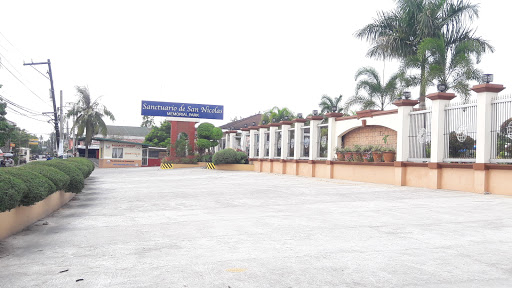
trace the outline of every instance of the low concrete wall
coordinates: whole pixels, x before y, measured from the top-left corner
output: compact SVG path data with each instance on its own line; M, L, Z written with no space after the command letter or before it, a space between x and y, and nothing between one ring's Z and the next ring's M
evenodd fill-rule
M31 206L20 206L12 210L0 213L0 240L21 231L30 225L56 211L74 197L76 193L67 193L63 191L57 191L49 196L45 199Z
M271 173L294 175L307 177L328 178L393 185L420 187L434 189L442 189L481 193L488 192L493 194L512 195L512 190L508 184L512 176L512 165L482 164L422 163L401 162L387 163L382 162L378 163L347 162L331 161L285 160L249 159L254 165L253 171Z
M197 164L173 164L173 169L182 168L196 168L203 167L205 166L201 166Z
M218 170L240 171L254 171L255 168L253 164L217 164L219 165L215 165L215 169Z

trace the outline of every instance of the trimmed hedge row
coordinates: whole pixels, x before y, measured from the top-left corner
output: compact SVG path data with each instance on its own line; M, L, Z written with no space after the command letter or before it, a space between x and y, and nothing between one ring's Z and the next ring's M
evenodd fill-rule
M88 177L94 169L94 164L89 160L82 158L72 158L64 160L57 159L46 161L35 161L20 167L8 167L0 169L0 213L21 206L30 206L44 199L48 196L59 190L63 190L67 192L80 193L84 187L84 179Z
M229 148L226 149L222 150L221 150L215 153L212 158L213 162L215 165L222 164L246 164L248 158L246 153L244 152L238 151L238 152L233 149Z

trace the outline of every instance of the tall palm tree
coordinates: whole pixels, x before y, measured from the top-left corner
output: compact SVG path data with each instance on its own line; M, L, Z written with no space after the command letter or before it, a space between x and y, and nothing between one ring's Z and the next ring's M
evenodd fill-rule
M87 159L88 157L88 148L94 135L100 133L106 136L107 132L107 127L102 117L107 117L113 121L115 121L114 115L103 105L98 102L98 99L91 101L91 96L87 87L76 86L77 94L79 98L77 102L73 104L72 109L67 114L68 118L75 116L76 118L74 123L72 129L77 128L77 136L81 137L85 134L85 153Z
M286 107L282 108L276 106L271 109L263 113L261 120L262 124L264 120L266 123L270 123L274 120L272 119L277 119L274 121L278 122L284 120L285 116L288 116L290 120L295 118L295 117L292 111Z
M493 52L494 48L485 41L477 37L473 37L473 30L458 30L452 31L448 30L439 37L424 39L418 49L418 54L417 59L426 58L427 66L426 77L428 81L432 82L436 80L447 85L448 90L452 89L465 103L469 99L471 90L470 89L469 81L480 81L483 73L475 67L475 62L480 63L481 55L487 51Z
M384 110L386 106L394 101L401 93L399 86L399 78L402 74L397 73L391 76L391 78L384 84L374 67L363 67L358 70L355 75L355 80L359 80L356 85L355 95L349 98L345 104L344 110L348 111L353 105L359 105L363 110L374 109ZM364 91L364 94L360 93Z
M371 43L367 56L379 59L394 58L408 63L404 68L418 68L420 72L420 93L419 97L421 109L425 108L425 101L426 89L429 84L427 77L427 59L426 55L419 56L419 61L405 61L411 57L417 57L420 45L425 38L437 38L448 29L463 29L478 16L478 5L471 4L470 1L462 0L396 0L397 7L389 12L380 12L374 22L367 25L354 33L357 38L364 39Z
M321 114L324 114L332 112L341 113L343 110L343 106L342 108L341 101L343 96L341 94L337 97L332 98L329 96L324 94L321 98L321 103L320 101L319 106L321 109Z

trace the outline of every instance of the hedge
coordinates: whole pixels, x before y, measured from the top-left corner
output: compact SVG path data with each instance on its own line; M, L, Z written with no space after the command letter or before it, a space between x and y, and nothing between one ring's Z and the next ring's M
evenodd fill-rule
M14 177L2 173L0 176L0 212L7 211L19 206L22 196L22 194L27 193L28 189L26 185L20 180Z
M63 190L67 192L80 193L84 187L84 179L88 177L94 169L94 164L89 160L81 158L72 158L64 160L57 159L46 161L35 161L20 167L10 167L0 168L0 212L8 211L20 205L29 206L44 199L51 194L59 190Z
M214 154L212 158L213 162L215 165L222 164L245 164L247 159L248 158L246 153L242 152L238 152L233 149L228 148L228 149L221 150Z
M70 177L63 172L59 170L49 166L37 165L24 165L18 169L28 169L33 172L37 173L49 179L56 187L57 191L61 190L65 190L70 181Z
M76 165L67 161L67 160L54 159L47 161L40 161L32 162L27 165L37 165L48 166L59 170L71 178L66 188L65 191L70 192L76 193L80 193L84 187L84 175L79 169L75 167Z
M10 168L0 169L0 174L10 176L18 179L22 181L26 186L29 189L21 192L22 196L20 202L21 205L25 206L29 206L34 204L44 199L49 195L57 191L56 187L49 179L45 177L40 174L33 172L28 169Z
M78 163L88 168L87 175L86 173L85 178L89 177L92 172L94 171L95 167L92 161L89 160L85 158L73 157L75 158L69 158L65 161L68 161L72 163Z

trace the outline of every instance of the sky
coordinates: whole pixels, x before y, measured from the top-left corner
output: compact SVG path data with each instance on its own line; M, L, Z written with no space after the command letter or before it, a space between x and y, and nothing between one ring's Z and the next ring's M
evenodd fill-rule
M396 3L392 0L342 1L240 1L170 1L61 1L50 0L46 1L4 1L0 23L0 95L26 109L16 108L21 115L9 108L7 118L28 131L47 138L53 130L53 125L46 122L51 118L40 113L53 111L49 92L50 84L45 75L48 66L23 66L23 63L51 61L57 101L61 89L66 103L77 101L75 86L88 86L93 99L98 98L115 115L116 121L107 124L133 126L141 126L141 100L219 105L224 105L224 120L202 120L218 126L228 122L235 117L247 117L274 107L287 107L294 112L307 114L317 108L322 95L337 96L341 94L345 100L354 94L355 84L354 73L363 66L373 66L387 77L396 71L399 63L379 61L365 57L369 44L354 37L354 32L372 21L379 10L390 11ZM484 55L478 67L486 73L494 73L494 83L510 86L512 79L512 55L509 51L512 43L505 26L512 6L511 1L481 0L480 5L480 18L473 23L478 35L489 41L496 49L495 53ZM158 117L155 122L160 123L164 118ZM413 99L417 98L417 93L413 91ZM426 92L435 92L433 87Z

